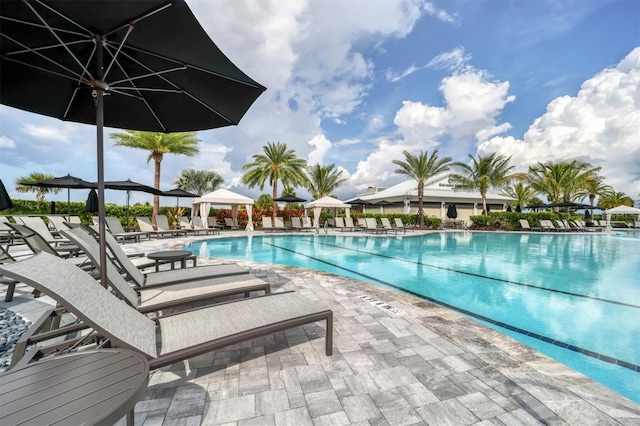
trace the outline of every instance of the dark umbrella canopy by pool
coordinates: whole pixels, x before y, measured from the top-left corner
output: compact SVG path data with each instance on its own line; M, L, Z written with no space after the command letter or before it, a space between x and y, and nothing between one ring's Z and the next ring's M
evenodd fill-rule
M287 195L289 196L280 197L275 199L274 201L279 202L294 203L294 202L298 203L306 201L307 200L291 195Z
M101 277L106 278L106 252L104 240L104 185L103 126L136 130L167 132L203 130L237 124L250 106L265 89L237 68L213 43L183 0L166 1L162 0L116 1L103 0L31 1L17 1L3 0L0 4L0 104L73 122L97 124L97 178L98 182Z
M136 191L148 193L154 195L163 195L163 192L150 186L127 179L122 181L108 181L104 182L105 189L120 190L126 191L126 223L128 223L129 212L130 196L130 191Z
M13 207L13 203L1 180L0 181L0 211L8 209Z
M167 196L176 197L176 209L179 205L179 198L196 198L200 195L185 191L179 188L176 188L171 190L165 191L162 192L162 196Z
M70 198L70 189L96 189L98 184L89 182L69 174L61 177L55 177L51 179L23 182L22 185L49 188L67 188L68 216L68 220L70 220L71 213Z
M449 204L447 212L447 217L450 219L456 219L458 215L457 213L457 209L456 205L452 203L453 204Z

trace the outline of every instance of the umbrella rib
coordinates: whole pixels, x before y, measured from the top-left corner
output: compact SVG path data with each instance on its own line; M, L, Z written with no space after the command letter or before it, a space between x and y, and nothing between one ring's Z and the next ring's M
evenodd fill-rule
M47 28L47 26L34 22L26 21L9 17L4 16L0 16L0 20L4 20L39 28ZM85 37L88 35L86 34L70 30L55 27L54 29L56 32L65 33L78 36Z
M77 81L76 77L82 78L83 77L76 74L76 73L47 58L43 56L43 58L62 68L66 71L75 75L75 77L73 76L66 75L62 73L51 70L44 68L19 60L12 58L5 57L4 59L8 61L14 62L32 68L51 74L59 76L70 80ZM86 80L85 83L90 84Z
M117 57L126 41L131 33L133 29L133 24L128 25L126 33L119 44L117 49L113 55L112 54L112 59L109 65L105 71L103 77L104 80L106 80L107 76L110 71L112 67L117 61ZM105 50L108 50L105 43ZM119 64L119 68L123 69L122 68Z
M69 100L68 104L66 110L65 108L64 117L66 118L72 105L80 86L78 84ZM90 63L95 53L96 49L96 45L94 43L91 53L88 58L87 61L87 65ZM78 83L82 83L82 77L81 75L80 80ZM84 69L87 69L86 65ZM89 82L86 83L89 84Z
M80 61L59 37L57 33L53 29L40 15L35 9L29 2L25 2L26 4L51 33L53 36L60 44L69 54L74 61L93 79L92 75L89 71L85 69L83 65ZM47 6L40 2L39 4L41 4L65 19L81 28L78 24L70 20L66 17L48 6Z
M44 7L48 9L53 13L57 15L70 23L74 25L83 31L85 35L93 36L93 33L78 23L72 20L68 17L54 9L48 5L39 0L37 0L37 3ZM48 24L42 20L39 15L38 16L43 22L47 28L50 28ZM29 6L34 12L37 15L33 7Z
M184 70L188 67L184 66L181 67L154 72L134 77L130 77L126 79L119 80L111 82L110 85L111 86L126 82L130 82L141 79L155 76L159 76L163 74Z
M205 103L191 94L191 93L187 91L183 91L184 94L197 102L209 110L225 120L229 123L234 124L234 121L230 119L215 109Z
M113 34L119 31L124 27L133 25L138 22L151 16L162 11L167 8L173 6L173 3L165 3L156 9L152 10L141 16L137 18L133 19L129 21L125 24L118 27L104 34L105 37L108 37Z

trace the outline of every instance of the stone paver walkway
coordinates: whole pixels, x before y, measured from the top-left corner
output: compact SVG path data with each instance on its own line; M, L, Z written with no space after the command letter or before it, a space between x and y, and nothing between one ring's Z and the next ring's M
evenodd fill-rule
M207 354L151 372L148 390L136 407L136 425L339 425L346 424L369 425L469 425L578 424L583 425L640 424L640 407L603 386L508 337L454 312L413 297L358 281L315 271L275 265L241 263L258 276L269 281L274 291L294 290L334 311L334 354L328 358L324 353L324 330L320 323L295 328ZM24 285L16 290L16 301L0 305L27 315L34 315L38 304L46 305L47 299L32 299ZM149 251L181 245L184 239L166 239L124 247L130 250L142 249ZM220 260L199 259L199 264L212 263Z

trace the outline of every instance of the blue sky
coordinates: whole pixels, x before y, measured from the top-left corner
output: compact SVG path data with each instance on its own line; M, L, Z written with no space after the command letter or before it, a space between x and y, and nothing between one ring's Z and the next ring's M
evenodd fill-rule
M461 162L469 155L497 153L511 156L519 171L537 162L579 159L600 166L607 183L637 200L640 196L640 2L636 0L584 0L572 1L514 0L476 0L428 2L419 0L319 1L255 1L191 0L187 2L216 44L245 72L267 88L238 126L199 133L202 154L196 158L164 156L161 189L167 189L184 168L210 169L221 174L230 190L254 197L271 190L249 189L240 184L242 166L269 141L282 141L311 163L334 164L342 169L348 181L337 193L343 200L371 186L387 187L404 180L394 173L393 159L403 159L402 151L437 150ZM94 127L65 122L0 106L0 177L16 199L33 197L14 192L14 180L36 170L60 176L70 173L88 180L96 180ZM113 146L105 137L106 180L131 179L152 185L153 165L146 163L146 152ZM124 203L124 194L107 190L107 202ZM83 200L87 194L72 190L72 199ZM152 201L144 194L134 194L133 201ZM48 199L66 199L66 192ZM301 188L297 195L308 196Z

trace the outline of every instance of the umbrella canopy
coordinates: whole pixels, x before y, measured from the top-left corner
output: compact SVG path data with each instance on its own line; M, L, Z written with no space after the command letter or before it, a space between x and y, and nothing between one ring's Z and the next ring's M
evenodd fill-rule
M300 202L304 202L307 200L292 195L288 195L286 196L277 198L273 201L280 202L285 202L289 203Z
M97 125L97 171L99 206L100 276L106 283L106 256L104 214L103 126L137 130L167 132L203 130L237 124L250 106L265 89L237 68L213 43L183 0L153 0L118 2L99 0L74 0L62 1L43 0L37 1L0 1L0 37L0 104L70 121Z
M50 188L66 188L68 197L68 219L70 220L71 213L70 198L70 189L93 189L97 188L97 184L82 179L69 174L61 177L56 177L49 179L25 182L21 185Z
M148 193L154 195L163 195L163 192L157 189L150 186L127 179L122 181L108 181L104 182L104 188L107 189L119 190L123 190L127 192L126 197L126 217L125 222L128 223L129 214L130 196L130 191L136 191ZM101 216L100 221L104 220Z
M509 204L506 209L506 212L512 212L512 208Z
M0 211L11 208L13 207L13 203L1 180L0 181Z
M98 212L99 208L98 204L99 204L97 193L95 189L91 189L85 204L85 211L89 212L90 213L94 213Z
M187 191L185 191L179 188L176 188L171 190L165 191L163 191L162 196L175 196L176 198L176 208L178 208L179 204L179 198L194 198L198 197L198 195Z
M451 219L456 219L458 215L457 212L457 208L455 204L451 203L452 204L449 204L447 212L447 217Z
M549 206L548 204L540 203L535 203L533 204L532 204L525 206L525 208L530 209L548 208Z
M587 209L585 209L585 211L584 215L585 221L590 221L591 219L591 215L589 210Z
M372 204L368 202L359 198L357 198L353 200L348 202L351 205L368 205Z
M515 212L521 213L522 210L520 205L518 204L515 209Z

